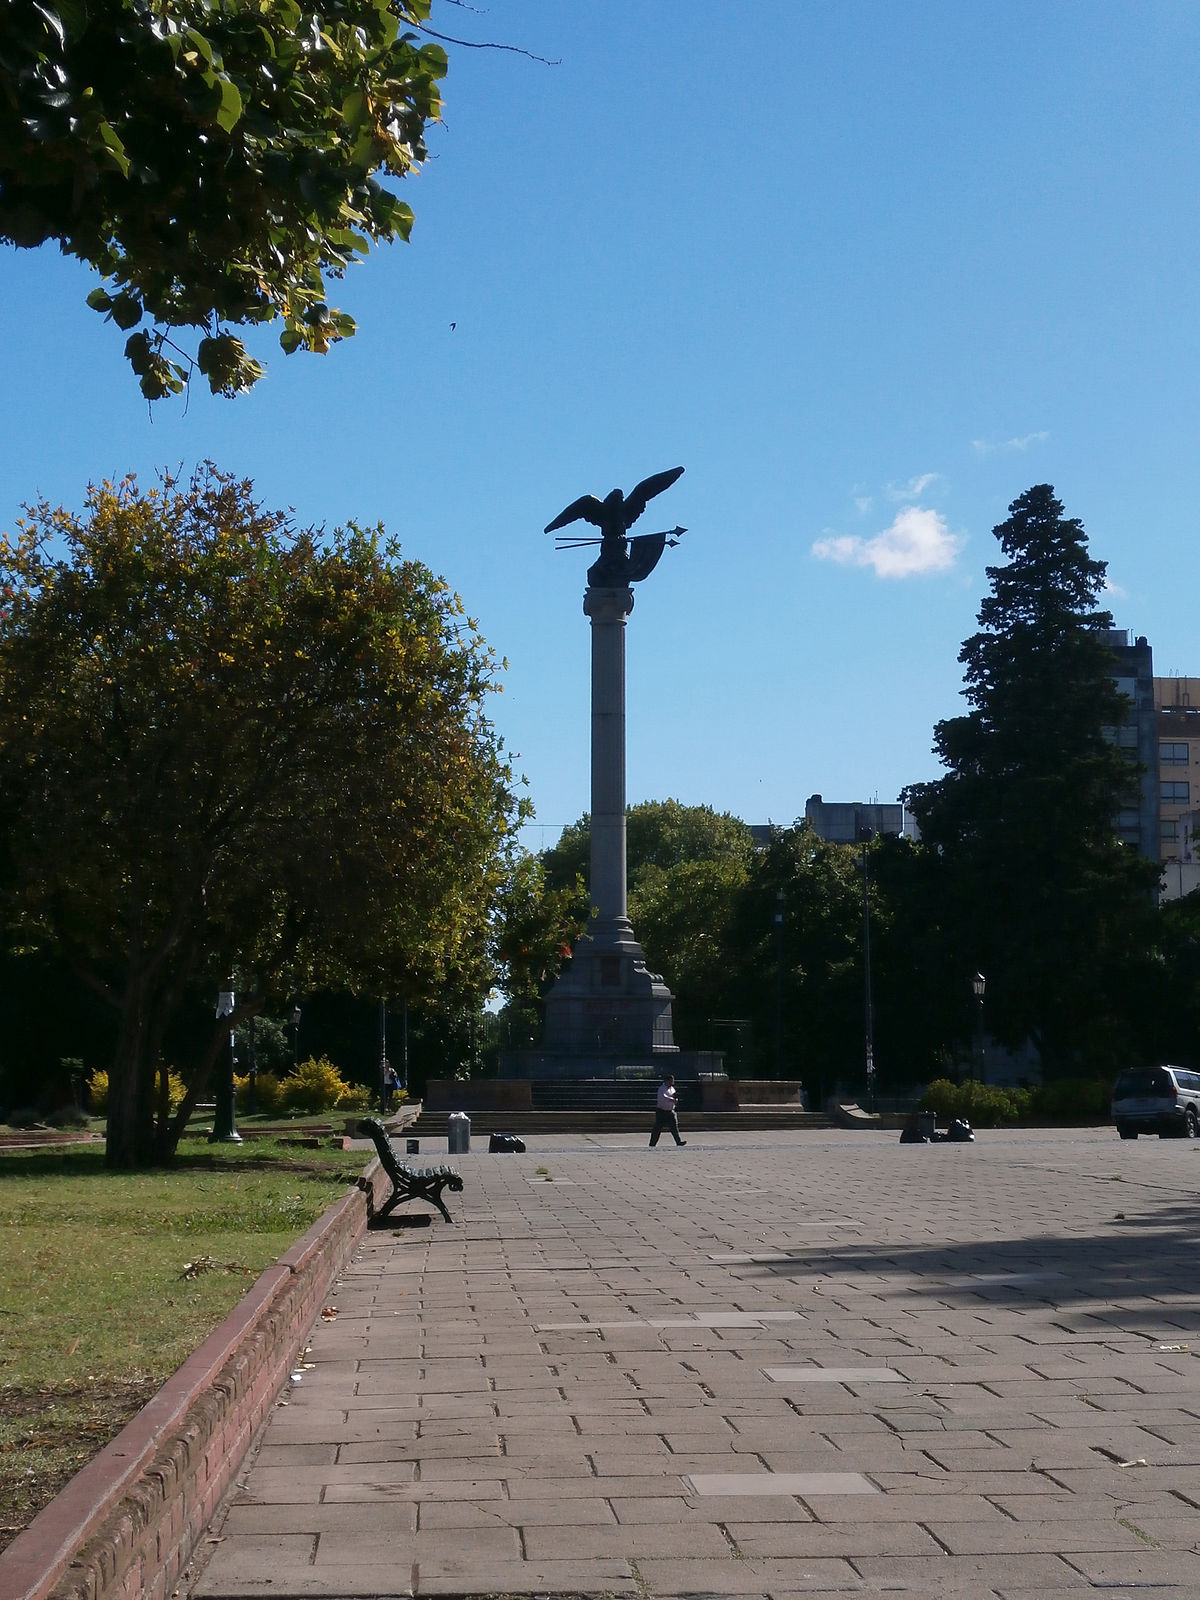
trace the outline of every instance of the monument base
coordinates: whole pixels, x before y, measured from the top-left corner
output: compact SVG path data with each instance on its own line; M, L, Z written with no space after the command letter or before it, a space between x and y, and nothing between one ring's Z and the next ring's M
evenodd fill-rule
M725 1079L723 1052L682 1050L675 1048L669 1053L602 1055L538 1049L501 1051L497 1075L502 1080L608 1081L612 1082L647 1080L658 1082L670 1072L680 1081L714 1078Z
M662 1056L667 1071L679 1054L673 1038L672 996L660 976L647 970L644 954L626 918L609 923L595 922L576 946L572 958L547 995L542 1048L547 1055L610 1061L625 1057L631 1062Z

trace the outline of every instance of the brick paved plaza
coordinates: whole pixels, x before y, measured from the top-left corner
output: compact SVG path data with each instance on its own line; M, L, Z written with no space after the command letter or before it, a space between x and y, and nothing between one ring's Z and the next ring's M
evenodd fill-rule
M981 1133L975 1145L900 1146L894 1133L697 1134L685 1150L617 1136L531 1139L527 1155L454 1157L467 1188L449 1201L456 1221L370 1234L336 1291L298 1379L282 1400L215 1533L195 1597L474 1595L918 1595L1050 1600L1089 1594L1145 1600L1200 1596L1200 1304L1196 1293L1200 1143L1118 1139L1112 1130Z

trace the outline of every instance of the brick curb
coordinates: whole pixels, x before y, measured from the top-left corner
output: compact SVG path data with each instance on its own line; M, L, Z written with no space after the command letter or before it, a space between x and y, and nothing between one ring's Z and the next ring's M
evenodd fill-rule
M127 1425L0 1554L0 1600L162 1600L169 1595L287 1377L334 1279L358 1244L375 1209L381 1172L375 1159L348 1194L332 1206L282 1257L259 1276L247 1295Z

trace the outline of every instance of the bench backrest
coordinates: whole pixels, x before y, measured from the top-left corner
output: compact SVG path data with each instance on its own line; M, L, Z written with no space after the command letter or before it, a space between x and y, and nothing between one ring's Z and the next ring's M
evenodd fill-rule
M394 1184L399 1184L401 1180L400 1168L387 1136L384 1126L377 1118L365 1118L358 1123L358 1130L360 1134L371 1138L375 1145L382 1165Z

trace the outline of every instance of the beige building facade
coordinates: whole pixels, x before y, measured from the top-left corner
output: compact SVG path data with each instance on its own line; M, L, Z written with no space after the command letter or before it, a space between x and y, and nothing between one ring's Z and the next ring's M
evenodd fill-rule
M1168 865L1164 885L1164 898L1171 898L1200 886L1200 869L1192 836L1196 820L1193 813L1200 809L1200 678L1182 677L1154 678L1154 693L1157 739L1157 771L1159 790L1159 859Z

